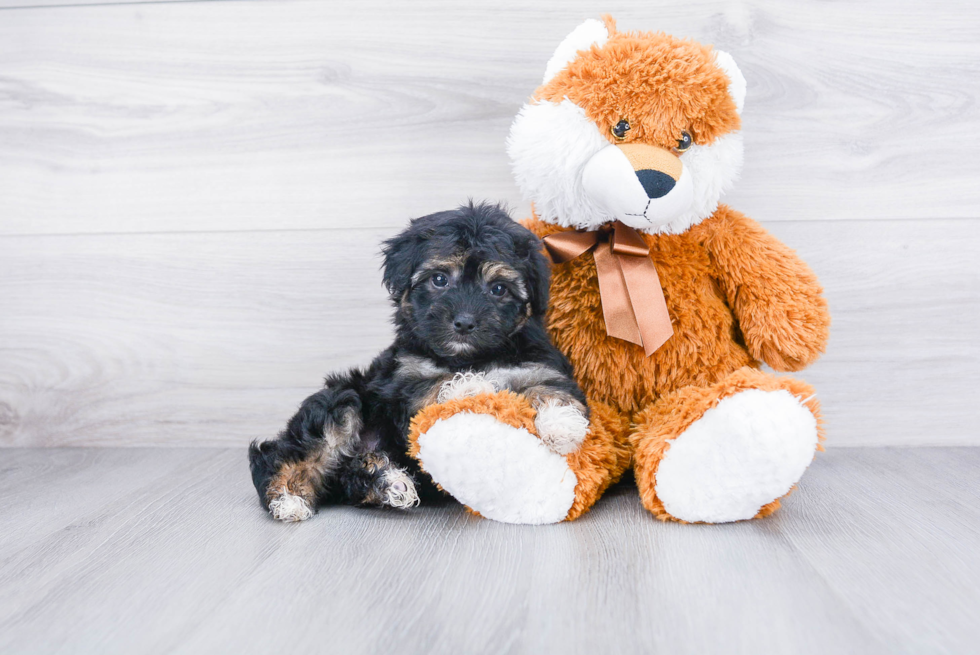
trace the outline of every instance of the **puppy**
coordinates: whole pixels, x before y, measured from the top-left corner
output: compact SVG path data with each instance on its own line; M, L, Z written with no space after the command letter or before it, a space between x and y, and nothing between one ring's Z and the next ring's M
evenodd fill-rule
M495 205L471 205L413 220L407 230L384 243L383 279L394 305L395 342L367 367L329 376L323 389L306 399L276 439L250 445L249 456L253 481L262 503L278 521L295 521L310 518L319 504L328 502L407 508L441 493L407 453L409 420L425 406L455 398L507 389L526 396L537 410L536 429L542 441L559 455L574 451L586 436L588 425L585 397L573 379L570 362L549 342L544 325L550 273L538 239Z

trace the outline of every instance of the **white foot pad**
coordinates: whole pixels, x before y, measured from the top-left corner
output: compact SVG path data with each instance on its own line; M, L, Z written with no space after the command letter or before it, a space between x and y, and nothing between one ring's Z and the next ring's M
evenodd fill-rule
M301 497L291 494L284 487L281 491L281 495L270 502L268 507L274 519L286 522L291 522L307 520L313 516L313 511L309 504Z
M404 469L390 468L384 472L384 481L386 485L384 504L393 508L406 509L417 506L420 502L418 494L411 478Z
M565 518L574 501L577 478L563 457L551 451L533 434L498 421L490 415L463 412L437 422L419 438L419 459L423 467L447 492L485 517L506 523L539 524L559 522Z
M799 479L813 459L818 440L816 418L798 399L786 390L772 391L748 390L722 400L673 441L660 463L656 476L656 491L667 512L684 521L719 523L750 519L765 505L786 494Z

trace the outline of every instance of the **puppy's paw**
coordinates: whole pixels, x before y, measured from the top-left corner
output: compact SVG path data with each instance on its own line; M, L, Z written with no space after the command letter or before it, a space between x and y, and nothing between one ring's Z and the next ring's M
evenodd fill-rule
M292 522L308 520L314 513L310 503L303 497L290 493L284 485L272 495L268 504L270 513L274 519L285 522Z
M495 393L499 390L497 381L482 372L457 372L452 379L443 383L438 394L437 401L441 403L472 396Z
M385 489L383 496L383 504L398 509L407 509L419 505L420 500L412 479L404 469L390 468L383 473L383 482Z
M565 455L577 450L587 436L589 428L589 421L578 406L562 404L555 400L550 400L538 407L535 422L535 427L539 437L544 444L554 452L560 455Z

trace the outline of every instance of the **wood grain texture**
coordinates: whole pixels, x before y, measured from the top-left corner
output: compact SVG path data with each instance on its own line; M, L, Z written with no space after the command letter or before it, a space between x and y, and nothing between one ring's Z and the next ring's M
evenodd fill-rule
M3 652L200 653L336 652L341 653L602 653L969 653L980 638L974 612L980 601L980 515L977 510L980 449L873 449L836 449L820 455L782 510L769 519L717 526L661 524L643 510L632 484L619 485L578 522L543 527L511 526L471 517L454 503L404 512L329 507L305 524L277 525L259 508L247 474L243 449L13 449L4 452L5 475L21 476L21 483L0 489L0 534L9 535L0 548L0 648Z
M282 1L270 2L206 2L81 6L4 11L0 27L0 233L15 234L373 227L399 225L405 215L422 214L472 196L500 199L525 209L509 173L503 145L510 121L535 86L554 47L576 24L600 11L593 2L528 3L368 2ZM760 220L938 218L977 217L980 206L980 120L980 6L972 0L949 0L936 4L889 0L852 3L699 0L692 2L648 1L604 4L625 29L661 29L716 44L734 53L749 82L745 118L747 156L744 177L728 201Z
M379 242L391 234L385 230L320 231L13 237L0 237L0 424L0 445L237 445L276 433L304 397L319 387L323 375L343 367L365 364L390 341L389 305L380 282ZM980 312L980 221L775 222L767 226L811 263L825 285L834 318L828 354L800 376L816 386L826 412L830 445L980 444L980 408L973 399L980 384L980 345L975 335Z

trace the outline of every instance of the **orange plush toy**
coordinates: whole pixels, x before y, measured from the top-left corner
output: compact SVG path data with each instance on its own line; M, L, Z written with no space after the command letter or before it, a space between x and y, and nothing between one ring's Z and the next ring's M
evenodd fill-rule
M592 411L591 431L578 451L562 454L549 451L535 435L535 410L507 392L463 397L429 408L416 417L411 437L413 453L436 481L479 514L507 522L540 523L576 518L632 464L644 506L659 519L692 522L727 522L766 516L776 510L812 460L822 438L818 404L808 384L759 370L763 361L777 371L800 371L824 351L830 320L819 282L806 264L753 220L718 202L738 175L742 159L740 118L747 85L729 54L660 33L619 33L610 17L583 23L561 43L546 68L544 82L515 120L507 143L515 175L536 216L525 224L542 238L554 263L548 326L555 343L571 359Z

